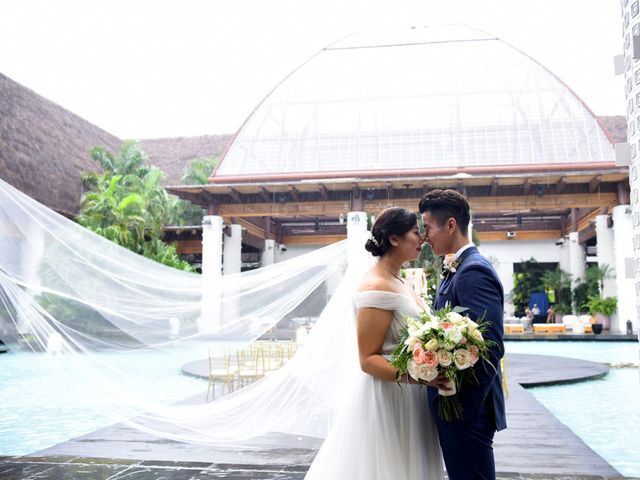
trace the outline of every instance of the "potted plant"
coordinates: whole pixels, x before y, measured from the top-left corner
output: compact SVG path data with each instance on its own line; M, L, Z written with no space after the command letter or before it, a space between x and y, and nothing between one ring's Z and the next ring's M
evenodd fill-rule
M587 309L594 319L594 323L592 325L592 329L595 335L601 333L603 328L605 329L609 328L610 321L610 317L617 309L617 297L603 297L599 295L592 295L588 297L588 301L582 306Z
M562 323L562 318L564 315L571 314L572 312L572 308L570 304L564 303L557 303L554 307L556 315L556 318L555 323Z

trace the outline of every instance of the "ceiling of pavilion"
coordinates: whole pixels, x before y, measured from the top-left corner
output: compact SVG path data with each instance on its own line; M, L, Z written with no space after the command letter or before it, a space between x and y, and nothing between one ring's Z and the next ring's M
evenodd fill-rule
M396 170L400 171L493 166L516 166L615 162L612 145L592 113L570 89L544 67L523 53L494 37L466 26L455 25L412 29L400 31L380 30L354 34L322 50L280 83L256 109L241 128L214 175L220 182L224 177L241 176Z

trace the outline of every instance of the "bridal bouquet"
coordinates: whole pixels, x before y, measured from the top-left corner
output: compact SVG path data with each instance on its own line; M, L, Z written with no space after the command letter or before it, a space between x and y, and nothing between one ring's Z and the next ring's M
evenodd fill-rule
M448 305L438 311L424 310L419 317L407 316L407 327L403 330L401 341L392 355L391 365L397 369L397 380L406 373L418 382L424 381L428 382L436 378L442 372L448 381L449 390L437 390L441 396L439 403L439 416L448 422L461 417L462 407L456 393L460 390L465 379L474 377L473 367L479 359L488 357L488 350L492 342L483 338L482 332L486 329L487 324L480 326L462 313L468 309L460 307L452 308Z

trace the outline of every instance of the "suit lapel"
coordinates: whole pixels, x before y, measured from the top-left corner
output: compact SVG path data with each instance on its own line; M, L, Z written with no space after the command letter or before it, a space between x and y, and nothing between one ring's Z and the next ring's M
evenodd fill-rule
M458 272L448 272L445 276L440 285L437 292L436 305L437 308L442 308L446 301L450 298L449 292L453 278L453 276ZM467 257L473 253L478 251L477 247L473 246L468 248L462 252L460 256L457 260L460 265L464 262Z

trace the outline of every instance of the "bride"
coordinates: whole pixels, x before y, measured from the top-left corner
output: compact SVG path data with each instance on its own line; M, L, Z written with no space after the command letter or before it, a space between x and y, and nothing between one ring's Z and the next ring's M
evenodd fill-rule
M400 379L401 387L396 384L396 370L389 364L389 358L399 342L405 315L418 314L424 306L420 298L401 277L400 268L406 262L414 260L419 256L423 240L418 228L416 214L403 208L393 207L382 212L375 222L365 248L380 260L365 275L353 298L356 310L357 340L361 372L305 478L309 480L323 479L421 479L430 480L443 478L442 460L435 424L430 412L426 387L418 385L405 375ZM437 378L430 385L446 389L443 378Z

